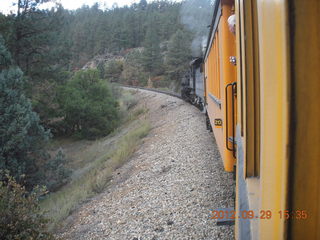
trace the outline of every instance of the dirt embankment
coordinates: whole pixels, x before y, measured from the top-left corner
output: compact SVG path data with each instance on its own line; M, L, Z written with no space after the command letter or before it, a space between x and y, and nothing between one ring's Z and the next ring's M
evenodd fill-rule
M68 239L90 239L143 240L170 239L174 240L185 239L233 239L233 227L227 226L217 226L215 221L210 219L210 210L221 207L230 207L234 204L232 199L234 186L232 175L224 172L221 160L212 134L205 129L205 117L194 107L176 98L157 93L138 90L140 104L144 104L149 109L148 116L152 125L152 129L142 145L129 161L115 172L110 186L101 194L85 204L68 219L64 222L65 226L59 236Z

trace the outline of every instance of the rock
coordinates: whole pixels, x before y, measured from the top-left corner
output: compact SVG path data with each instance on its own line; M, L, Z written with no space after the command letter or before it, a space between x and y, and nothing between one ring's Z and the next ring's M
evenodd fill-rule
M164 230L164 228L162 227L158 227L153 230L156 232L163 232Z
M175 223L173 221L169 220L167 221L167 225L173 225Z

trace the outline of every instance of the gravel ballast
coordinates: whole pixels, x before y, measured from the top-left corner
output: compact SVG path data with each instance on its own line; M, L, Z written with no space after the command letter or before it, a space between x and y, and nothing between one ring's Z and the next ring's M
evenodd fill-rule
M180 99L159 93L137 90L140 101L138 101L149 109L148 116L152 125L152 129L141 146L126 164L116 171L108 188L103 193L84 204L63 223L64 227L58 236L67 239L151 240L189 240L230 239L234 238L233 226L216 226L216 220L211 219L210 210L223 207L233 207L234 182L231 173L226 173L223 169L223 165L212 133L206 130L204 114L194 107Z

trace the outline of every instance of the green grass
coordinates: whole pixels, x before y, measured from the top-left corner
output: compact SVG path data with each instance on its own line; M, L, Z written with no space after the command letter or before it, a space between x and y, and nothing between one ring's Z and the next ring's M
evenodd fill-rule
M89 198L103 191L107 186L112 177L112 173L118 168L122 166L135 151L141 143L142 139L149 133L151 126L149 122L145 120L140 122L139 119L133 128L117 140L112 151L108 151L100 156L94 159L86 165L83 169L79 169L77 175L76 173L71 182L57 192L51 194L41 202L41 208L48 216L52 220L49 229L52 230L59 226L60 222L67 217L82 203ZM140 112L143 110L138 110L136 111ZM141 115L137 113L134 115Z
M128 90L123 90L122 93L120 100L119 98L120 105L123 105L126 109L130 109L137 105L138 101L137 97L135 96L136 92L131 90L127 91Z
M136 120L142 115L148 112L148 109L146 108L138 108L134 110L126 117L126 122L131 122Z

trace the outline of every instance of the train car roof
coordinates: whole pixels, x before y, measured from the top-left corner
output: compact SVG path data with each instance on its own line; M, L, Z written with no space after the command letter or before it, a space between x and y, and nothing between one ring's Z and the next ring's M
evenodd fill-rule
M218 20L220 19L216 17L219 15L220 17L221 13L221 0L216 0L213 9L212 21L210 25L210 30L208 36L207 42L206 49L204 56L204 59L206 59L213 40L212 38L215 32L218 25Z

